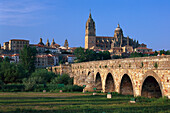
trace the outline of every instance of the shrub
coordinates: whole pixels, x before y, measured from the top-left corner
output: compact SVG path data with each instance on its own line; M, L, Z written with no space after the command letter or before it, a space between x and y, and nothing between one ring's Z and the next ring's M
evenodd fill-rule
M0 89L2 89L4 84L0 79Z
M158 64L159 63L155 62L154 66L157 70L158 66Z
M34 77L39 81L35 81L40 84L45 83L49 83L51 80L52 79L57 76L52 72L50 72L45 69L38 69L30 75L32 76L30 77Z
M65 86L62 88L63 92L71 92L75 91L78 92L82 92L83 91L83 87L75 85L68 85L66 86Z
M73 78L70 78L70 76L66 74L63 74L63 75L56 77L51 81L51 84L58 84L71 85L73 84Z
M27 78L23 79L23 83L25 87L25 90L28 91L32 91L34 88L36 84L36 80L35 79L37 78L33 77L29 77L27 80Z
M3 85L3 87L1 91L6 92L19 92L24 90L24 85L20 84L5 84L7 85Z

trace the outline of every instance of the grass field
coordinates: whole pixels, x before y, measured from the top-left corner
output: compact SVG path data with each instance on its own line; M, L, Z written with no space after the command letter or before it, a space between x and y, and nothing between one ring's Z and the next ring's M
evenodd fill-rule
M113 113L117 113L122 112L120 113L125 113L129 112L130 113L137 112L142 113L140 112L146 113L150 112L151 113L170 113L170 99L164 98L157 99L153 99L141 98L142 97L137 98L137 103L133 104L129 102L132 97L132 96L113 95L113 99L107 99L105 94L99 93L101 94L93 96L92 93L84 93L86 94L80 93L42 93L24 92L20 92L18 93L0 93L0 112L11 113L63 113Z

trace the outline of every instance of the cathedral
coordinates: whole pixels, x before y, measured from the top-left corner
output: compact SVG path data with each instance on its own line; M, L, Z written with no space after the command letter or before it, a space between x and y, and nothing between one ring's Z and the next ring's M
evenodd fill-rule
M89 17L86 23L85 34L85 49L95 49L108 50L113 52L115 50L120 50L122 52L133 52L134 49L140 46L141 45L137 42L139 41L133 40L134 39L127 37L129 36L125 37L123 34L123 31L119 24L118 23L117 27L114 32L114 36L112 37L100 36L96 36L96 32L95 23L91 15L91 13L90 12Z

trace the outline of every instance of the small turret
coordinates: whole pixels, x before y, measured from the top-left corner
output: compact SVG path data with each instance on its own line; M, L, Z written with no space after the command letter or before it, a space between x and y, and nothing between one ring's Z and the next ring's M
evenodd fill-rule
M49 47L50 46L49 39L47 39L46 46Z
M51 47L55 45L54 37L51 44Z
M129 36L127 36L127 46L129 46Z
M42 45L44 45L43 41L42 43L42 38L40 38L40 42L37 44Z
M66 38L64 45L64 47L68 48L69 46L67 39Z

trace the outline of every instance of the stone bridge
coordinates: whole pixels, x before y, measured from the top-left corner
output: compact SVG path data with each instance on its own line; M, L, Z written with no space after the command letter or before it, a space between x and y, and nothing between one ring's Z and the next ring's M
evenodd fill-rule
M159 97L168 96L170 99L170 55L165 55L167 56L160 56L136 58L118 59L113 60L93 61L89 62L79 63L72 64L69 70L71 71L71 76L74 77L74 84L81 85L86 85L86 86L85 90L92 91L93 91L93 88L97 88L98 91L109 92L117 92L121 94L127 95L142 96L151 98L152 97Z

